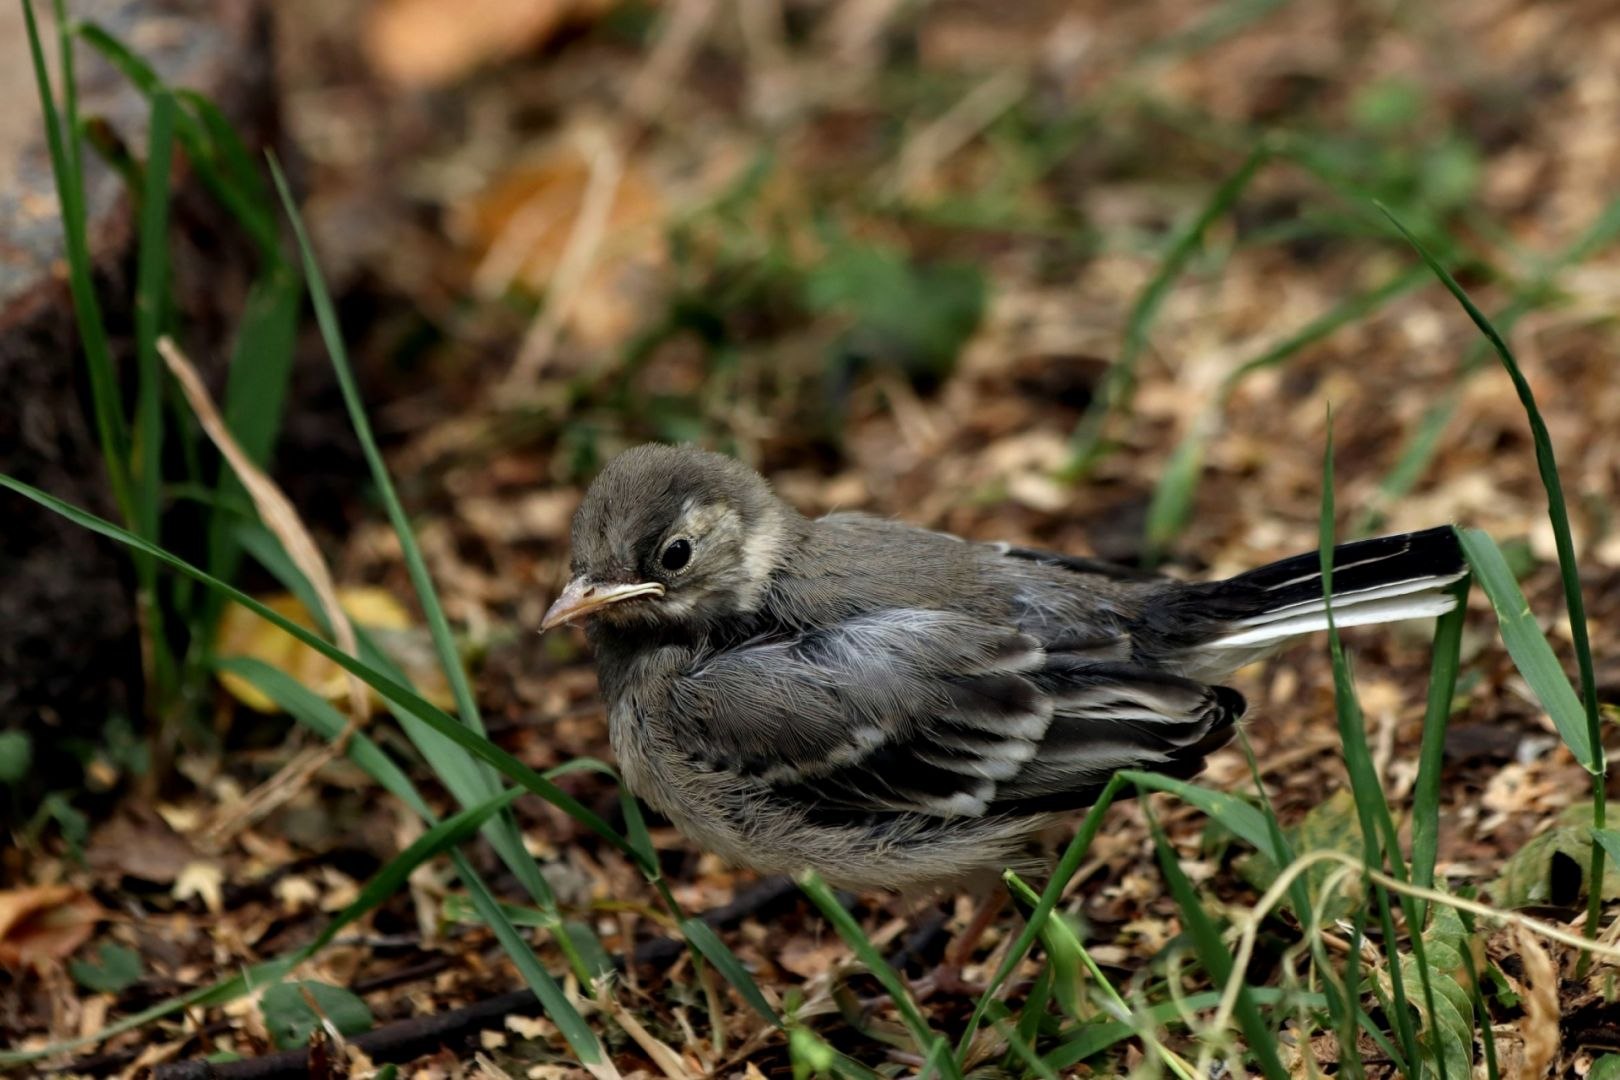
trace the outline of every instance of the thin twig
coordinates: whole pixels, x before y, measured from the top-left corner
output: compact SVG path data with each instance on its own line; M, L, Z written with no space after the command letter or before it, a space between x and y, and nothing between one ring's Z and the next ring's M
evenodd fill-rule
M559 262L547 288L543 307L529 328L507 379L508 388L522 392L531 388L551 356L563 324L582 291L600 249L624 169L624 160L612 136L598 127L581 128L577 137L590 169L578 213Z
M1021 99L1026 91L1026 77L1020 71L1002 71L988 78L964 96L942 115L906 141L900 152L892 175L886 187L886 194L891 198L907 193Z
M680 80L717 9L717 0L676 0L667 10L656 40L646 60L631 82L625 96L625 103L630 112L645 121L655 120L674 98L671 90Z

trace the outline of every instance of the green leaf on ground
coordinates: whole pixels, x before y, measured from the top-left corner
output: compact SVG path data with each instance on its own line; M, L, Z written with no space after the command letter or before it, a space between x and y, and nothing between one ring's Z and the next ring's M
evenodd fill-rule
M18 730L0 732L0 783L13 784L28 775L32 762L32 744L30 736L25 732Z
M1340 789L1308 812L1298 824L1284 832L1296 857L1323 850L1337 851L1358 858L1363 850L1363 839L1355 801L1349 789ZM1350 914L1361 901L1360 880L1348 877L1324 903L1322 891L1327 879L1340 871L1338 864L1322 863L1307 870L1304 875L1310 903L1325 925ZM1240 859L1235 866L1239 874L1262 893L1275 882L1280 871L1270 856L1262 849ZM1295 912L1302 921L1309 920L1310 912Z
M261 1013L277 1050L289 1050L304 1047L323 1021L329 1021L343 1036L354 1035L371 1029L374 1021L371 1011L359 997L345 989L313 981L282 982L266 990L260 1002Z
M118 993L137 982L142 977L143 969L139 954L134 950L114 942L102 942L97 950L95 961L73 960L68 965L69 974L81 986L93 992Z
M1584 802L1567 808L1560 814L1554 827L1534 837L1508 858L1490 889L1491 896L1499 904L1511 908L1539 905L1573 906L1587 892L1586 869L1590 864L1594 831L1591 827L1591 803ZM1620 867L1611 859L1605 866L1601 894L1604 899L1620 898ZM1600 834L1598 838L1608 850L1620 837L1605 829L1611 840Z
M1428 982L1433 991L1433 1016L1428 1015L1421 996L1410 999L1421 1015L1423 1070L1425 1078L1443 1075L1450 1078L1472 1077L1475 1054L1473 1001L1471 993L1459 980L1466 980L1464 952L1469 946L1467 929L1456 909L1448 905L1436 904L1423 935ZM1422 979L1417 958L1409 952L1400 956L1400 968L1408 984L1415 984Z

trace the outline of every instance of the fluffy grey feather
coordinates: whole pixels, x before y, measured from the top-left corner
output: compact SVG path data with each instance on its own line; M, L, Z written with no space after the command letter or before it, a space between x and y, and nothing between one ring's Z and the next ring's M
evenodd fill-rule
M862 514L836 514L810 521L777 498L762 478L731 459L685 447L644 446L611 461L589 491L573 523L573 582L547 624L587 615L616 752L626 783L697 843L735 862L774 872L814 868L837 885L913 889L951 883L1017 862L1029 838L1064 812L1088 805L1116 771L1132 767L1190 777L1229 736L1245 705L1236 691L1212 684L1254 656L1326 620L1315 556L1300 556L1222 583L1188 584L1053 553L974 542ZM1441 589L1463 572L1455 540L1448 529L1341 546L1334 612L1345 623L1437 613L1451 602Z

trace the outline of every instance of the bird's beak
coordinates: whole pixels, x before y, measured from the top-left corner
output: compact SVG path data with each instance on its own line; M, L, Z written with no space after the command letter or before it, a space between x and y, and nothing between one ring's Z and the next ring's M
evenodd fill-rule
M614 584L604 584L593 582L584 577L577 577L570 581L544 615L540 628L542 632L580 618L609 605L640 596L659 596L664 594L665 587L657 582Z

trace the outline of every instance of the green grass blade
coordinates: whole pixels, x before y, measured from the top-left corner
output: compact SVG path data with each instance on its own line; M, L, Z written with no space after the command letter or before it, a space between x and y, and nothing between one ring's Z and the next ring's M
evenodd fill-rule
M944 1038L931 1030L900 976L893 970L863 931L851 913L840 904L832 891L814 871L807 871L798 878L800 887L822 912L872 975L884 986L911 1035L919 1053L933 1061L944 1076L954 1080L962 1080L962 1073Z
M169 182L175 107L173 97L165 93L152 97L148 151L141 198L135 305L136 347L138 368L137 417L140 446L137 495L138 517L137 532L150 539L158 540L159 502L162 484L162 367L156 345L168 309L168 236ZM150 572L150 560L144 560Z
M1606 784L1594 665L1567 507L1551 438L1530 386L1504 337L1448 272L1434 258L1421 242L1385 207L1380 206L1465 311L1496 352L1513 383L1531 430L1539 473L1548 501L1548 515L1553 530L1572 641L1580 677L1581 697L1587 731L1588 757L1583 761L1593 774L1593 827L1601 830L1606 824ZM1596 938L1601 912L1601 888L1589 889L1589 905L1585 927L1586 936ZM1596 883L1603 879L1604 851L1600 845L1593 845L1588 881ZM1582 954L1581 969L1589 962L1589 954ZM1607 227L1608 210L1599 219Z
M1381 865L1386 857L1395 876L1405 881L1406 873L1393 818L1371 757L1364 720L1330 602L1324 605L1334 677L1335 705L1344 758L1363 836L1363 863L1368 869ZM1335 530L1334 446L1331 409L1328 411L1322 471L1322 493L1319 533L1319 555L1324 597L1332 596ZM1420 1060L1419 1045L1408 1007L1398 957L1392 956L1388 966L1395 1024L1405 1056L1414 1063ZM1422 926L1413 907L1407 907L1408 923L1430 1017L1435 1016L1433 992L1423 951ZM1387 948L1393 950L1398 940L1386 890L1377 890L1377 906ZM1441 1080L1446 1080L1444 1059L1437 1042L1434 1058L1441 1068ZM1361 924L1358 918L1355 947L1359 948ZM1371 886L1364 878L1364 889Z
M430 762L443 783L464 806L479 802L489 778L477 760L411 711L390 700L388 707L425 761ZM330 631L312 587L278 542L262 525L240 526L236 532L237 541L302 602L329 638ZM562 921L555 897L505 818L496 818L486 828L486 837L510 867L513 859L527 862L538 885L520 878L537 904L560 925ZM408 685L409 680L378 647L364 627L354 627L362 664L401 685ZM572 940L559 943L571 961L584 960L572 950ZM648 864L655 865L657 860L647 855Z
M1160 864L1171 895L1177 904L1184 924L1202 964L1216 986L1225 987L1234 979L1243 980L1244 973L1235 971L1233 957L1181 867L1177 856L1155 818L1150 813L1150 824ZM1268 1080L1282 1080L1289 1075L1277 1055L1275 1035L1264 1021L1249 987L1243 985L1239 988L1234 1012L1251 1054Z
M1121 774L1124 780L1141 790L1168 792L1195 806L1259 851L1274 855L1271 830L1262 811L1234 795L1198 786L1189 782L1155 773L1126 771Z
M1580 675L1581 696L1589 730L1589 745L1600 751L1601 745L1594 670L1588 629L1565 497L1551 438L1532 391L1511 349L1491 321L1481 312L1447 270L1423 246L1405 226L1384 208L1394 223L1462 307L1496 351L1515 388L1531 430L1540 477L1548 499L1548 512L1555 540L1572 639ZM1593 772L1601 773L1601 763L1589 756L1583 760Z
M337 319L335 307L328 292L303 221L283 173L273 159L270 163L274 183L297 240L307 285L316 316L356 436L401 547L403 559L425 617L442 668L449 683L461 721L480 736L485 730L463 663L413 531L373 435ZM514 874L542 907L555 907L551 891L524 847L520 830L509 816L495 821L490 839ZM582 966L578 968L581 979L589 985L589 973ZM494 780L486 777L486 788Z
M594 1036L548 972L539 965L504 904L500 904L468 860L457 851L450 852L457 872L468 888L469 900L480 921L490 927L546 1010L578 1052L596 1046ZM346 719L334 706L281 671L262 661L240 657L218 661L217 667L244 677L291 715L330 741L346 728ZM351 735L346 754L384 788L414 810L432 828L438 820L404 772L361 731ZM558 939L569 930L554 909L540 912L540 925ZM574 952L600 955L600 945L587 932L585 941L569 938ZM571 769L569 764L547 771L547 779ZM594 973L602 971L599 955L587 964Z
M1158 269L1138 298L1128 317L1122 347L1097 394L1071 436L1071 456L1064 475L1072 480L1084 474L1099 452L1107 420L1116 412L1127 407L1134 384L1136 366L1148 345L1148 331L1174 282L1203 241L1208 229L1234 205L1270 154L1264 142L1252 150L1243 164L1214 191L1198 215L1175 237Z
M1601 775L1602 768L1591 733L1580 701L1576 694L1495 541L1480 529L1458 529L1459 540L1479 585L1496 611L1502 639L1515 663L1579 764L1595 775Z
M281 426L295 351L302 282L289 266L278 261L265 269L250 288L230 360L222 409L223 420L248 459L266 469ZM230 514L213 513L208 522L206 569L215 577L233 581L240 561L240 547L237 538L238 521ZM193 627L192 655L201 663L211 646L224 597L211 591L199 609ZM247 499L245 489L232 469L222 467L216 485L216 498L224 505ZM319 603L305 605L312 611L320 611Z
M163 413L164 371L155 346L169 312L168 259L169 180L172 156L175 106L172 96L162 93L151 98L147 157L139 203L140 213L135 304L137 378L136 412L138 441L134 476L135 530L154 542L161 541L160 519L164 433ZM156 565L150 558L135 559L137 580L145 609L153 678L160 701L166 699L174 687L175 669L165 625L164 609L156 585Z
M957 1042L956 1057L959 1066L965 1059L974 1037L999 989L1033 945L1068 884L1077 872L1102 823L1107 810L1127 783L1122 776L1116 773L1109 781L1065 850L1046 885L1034 910L988 982Z
M707 961L713 965L757 1014L774 1026L782 1027L782 1020L763 995L753 977L709 925L698 918L687 918L680 923L683 936Z
M1543 306L1556 294L1552 284L1562 271L1591 257L1620 237L1620 197L1610 201L1578 237L1548 262L1532 283L1520 290L1493 321L1504 339L1522 317ZM1462 395L1455 387L1442 401L1428 410L1391 471L1379 485L1377 506L1370 508L1357 527L1358 534L1368 533L1381 525L1384 516L1378 508L1392 505L1413 488L1426 470L1438 447L1439 440ZM1489 340L1482 338L1466 353L1462 366L1462 376L1471 376L1480 366L1491 347Z
M1432 887L1438 850L1440 783L1443 768L1445 735L1455 693L1470 581L1466 578L1451 589L1457 606L1438 618L1433 642L1430 679L1417 776L1413 790L1411 875L1414 884L1425 888ZM1420 925L1424 906L1419 903Z
M348 355L333 303L327 289L305 227L283 173L272 158L271 167L274 181L297 240L312 303L354 430L391 523L401 543L407 570L424 612L440 660L452 690L462 722L482 734L482 720L453 637L410 524L374 438Z
M1046 1080L1059 1080L1057 1071L1038 1055L1023 1034L1011 1024L1002 1021L996 1025L996 1029L1007 1042L1014 1054L1032 1074Z
M58 3L58 35L62 42L65 115L58 113L31 1L24 0L22 6L64 231L71 296L87 366L97 435L114 500L124 521L133 523L137 520L129 474L129 432L118 388L118 380L97 294L94 288L79 164L76 95L72 83L71 49L67 43L66 21Z
M243 678L296 720L328 741L336 740L347 726L346 717L331 703L276 667L256 658L238 656L219 658L214 665L216 670ZM353 732L347 746L347 756L382 787L424 818L435 817L418 790L394 760L363 732Z
M243 171L234 159L247 154L235 132L219 113L217 108L196 92L182 89L172 92L183 108L177 110L176 134L202 184L227 209L255 243L267 265L280 261L277 232L269 193L262 176L253 167ZM159 75L127 46L94 22L86 21L75 26L75 34L92 47L139 90L148 97L168 90Z
M478 802L488 778L479 763L462 748L398 703L390 701L388 707L424 760L431 763L442 782L464 806ZM588 983L594 968L576 946L575 935L563 936L564 922L554 894L528 855L514 822L500 815L486 825L486 837L510 868L514 860L521 860L529 873L516 875L538 906L548 915L559 946L582 981ZM267 528L257 525L240 527L236 534L243 546L303 603L329 638L331 631L311 585ZM409 680L378 647L364 627L355 626L360 662L397 683L408 686ZM642 848L647 865L657 865L649 843ZM562 766L542 774L547 780L570 766ZM611 775L613 771L598 763L590 763Z

